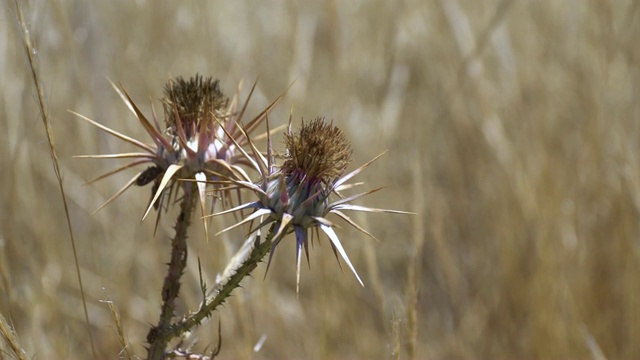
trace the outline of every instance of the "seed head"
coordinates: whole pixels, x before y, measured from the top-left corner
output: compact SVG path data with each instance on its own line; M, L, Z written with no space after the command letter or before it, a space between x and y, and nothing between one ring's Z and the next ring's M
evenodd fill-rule
M328 183L343 173L351 159L352 151L349 143L341 130L331 123L326 123L323 118L317 118L308 123L303 122L299 131L295 134L285 134L286 155L283 170L287 173L297 173L302 176Z
M201 121L212 121L212 115L220 115L220 112L228 105L228 98L224 96L219 85L219 80L213 80L212 77L204 78L200 75L196 74L196 76L186 80L181 77L168 81L165 87L165 95L162 101L165 114L165 121L167 129L173 129L177 126L176 121L178 117L183 124L188 139L192 136L199 127Z

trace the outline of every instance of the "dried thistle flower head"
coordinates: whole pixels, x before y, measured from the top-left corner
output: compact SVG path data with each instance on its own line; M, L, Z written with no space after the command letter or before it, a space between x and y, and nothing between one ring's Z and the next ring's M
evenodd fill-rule
M162 100L165 116L165 121L167 129L175 129L176 125L176 119L179 118L182 123L186 133L187 137L191 137L198 128L200 121L213 121L212 116L214 115L221 119L223 110L228 104L229 100L222 92L219 85L219 80L213 80L212 77L204 78L200 75L196 74L196 76L186 80L181 77L168 81L165 87L165 95Z
M185 187L197 186L203 215L205 211L205 202L207 186L220 187L216 182L223 180L249 181L249 177L240 166L254 160L244 152L237 150L248 144L250 133L265 119L267 114L283 96L278 98L262 112L244 125L244 129L240 128L246 104L238 111L238 94L230 101L225 97L220 89L218 81L196 75L188 80L178 78L167 83L163 102L166 129L160 127L155 111L153 111L153 123L144 115L126 92L112 84L112 86L135 116L152 139L153 144L147 144L120 133L79 114L73 113L104 131L139 148L141 152L100 155L84 155L78 157L93 158L121 158L134 159L129 163L121 166L88 182L92 183L137 165L150 164L145 170L139 172L113 196L104 203L96 212L114 200L134 184L141 186L153 182L152 198L144 215L143 220L154 206L157 209L167 204L170 197L176 194L179 182ZM255 88L255 83L246 101L250 100ZM212 197L211 208L215 205L216 198Z
M285 134L286 153L283 168L286 172L295 172L301 176L306 176L326 183L342 174L350 162L352 153L350 145L342 131L331 123L327 123L321 118L317 118L306 125L303 120L301 128L297 134Z
M310 230L322 230L328 237L335 255L340 255L355 275L359 282L363 284L348 257L338 237L333 229L334 225L327 217L330 213L336 215L358 230L369 236L374 237L344 214L343 210L392 213L407 213L399 211L369 208L350 203L381 188L344 198L339 192L351 187L347 182L375 161L379 156L346 175L342 175L351 159L351 148L343 133L331 123L326 123L323 118L318 118L308 123L303 122L299 131L294 133L290 130L285 136L286 151L284 164L278 169L273 163L273 149L269 146L266 158L259 155L253 163L255 169L261 173L261 181L256 184L234 181L238 186L252 190L257 195L258 200L240 205L232 209L215 214L220 215L246 209L256 210L237 224L221 231L224 232L249 222L256 220L261 221L253 231L258 231L266 225L274 224L275 233L267 269L277 246L286 234L294 232L296 240L296 271L297 289L299 289L301 250L304 250L309 263L308 244ZM250 141L254 153L258 152Z

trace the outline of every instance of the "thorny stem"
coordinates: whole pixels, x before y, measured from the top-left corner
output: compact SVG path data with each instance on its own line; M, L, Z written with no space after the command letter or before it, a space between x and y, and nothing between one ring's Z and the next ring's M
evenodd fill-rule
M180 207L180 213L176 221L175 231L175 235L171 242L172 250L167 274L164 280L162 291L162 303L161 313L158 325L151 328L147 336L147 341L150 345L148 352L148 360L157 360L164 359L167 345L175 336L171 329L171 321L174 315L175 305L180 289L180 279L186 266L187 260L187 230L191 222L192 215L195 204L197 198L196 193L197 189L191 182L184 182L184 195Z
M172 326L167 335L172 337L176 337L189 331L195 326L200 324L205 318L209 317L216 308L224 302L234 289L238 287L243 279L250 274L270 251L275 232L273 227L269 232L266 238L262 243L255 245L249 257L244 261L221 287L215 296L211 299L207 300L207 298L198 311L186 317Z

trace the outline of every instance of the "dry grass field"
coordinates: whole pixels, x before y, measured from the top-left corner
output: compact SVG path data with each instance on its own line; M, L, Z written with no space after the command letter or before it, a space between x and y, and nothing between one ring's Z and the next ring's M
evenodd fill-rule
M482 1L460 0L420 1L115 1L31 0L21 2L39 70L68 201L97 359L146 357L145 338L150 325L157 322L175 211L164 216L154 238L154 217L140 221L152 190L136 187L96 214L91 213L133 176L133 169L88 186L83 183L123 163L117 160L80 160L73 155L129 151L133 148L68 113L71 109L130 136L147 140L145 132L108 83L121 83L148 116L152 105L159 111L164 82L175 76L214 75L230 96L244 80L243 98L258 77L257 89L247 111L255 115L296 81L269 119L273 126L285 124L292 108L295 123L322 115L344 130L355 151L351 170L385 150L389 151L357 178L371 188L388 185L384 190L359 201L361 205L418 212L417 216L355 213L354 218L381 241L377 242L344 225L337 232L366 286L361 287L345 265L343 275L326 241L314 244L310 269L303 265L300 293L296 296L295 239L287 237L277 253L265 280L263 263L230 300L193 334L199 353L216 345L221 322L222 359L640 359L640 33L638 1ZM13 1L4 1L0 15L0 315L29 359L88 359L92 356L65 215ZM211 284L243 241L243 229L206 240L201 226L191 226L189 241L190 256L180 299L180 312L195 308L200 300L197 256L201 259L205 280ZM9 345L0 339L0 359L17 357ZM218 230L235 220L232 216L216 219L211 226ZM282 150L282 134L277 134L275 146ZM110 305L120 314L118 327ZM124 333L124 348L117 329Z

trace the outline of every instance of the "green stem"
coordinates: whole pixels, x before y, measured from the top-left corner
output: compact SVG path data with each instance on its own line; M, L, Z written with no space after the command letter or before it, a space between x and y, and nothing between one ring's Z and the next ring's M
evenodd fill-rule
M180 207L180 213L177 219L175 229L176 233L171 242L172 250L167 274L164 280L162 291L162 299L163 301L160 318L157 326L151 328L147 336L147 341L150 345L148 352L148 360L159 360L165 358L165 352L167 345L176 335L170 331L172 327L171 321L174 316L176 300L179 294L180 286L180 280L186 266L187 260L187 230L190 225L193 211L197 197L196 194L196 187L191 183L184 183L184 195Z
M205 301L197 312L190 315L173 325L167 334L175 337L189 331L195 326L200 324L205 318L209 317L216 308L224 302L234 289L238 287L243 279L250 274L270 251L273 238L275 232L272 228L266 238L265 241L255 246L249 256L238 268L235 272L220 288L214 298Z

